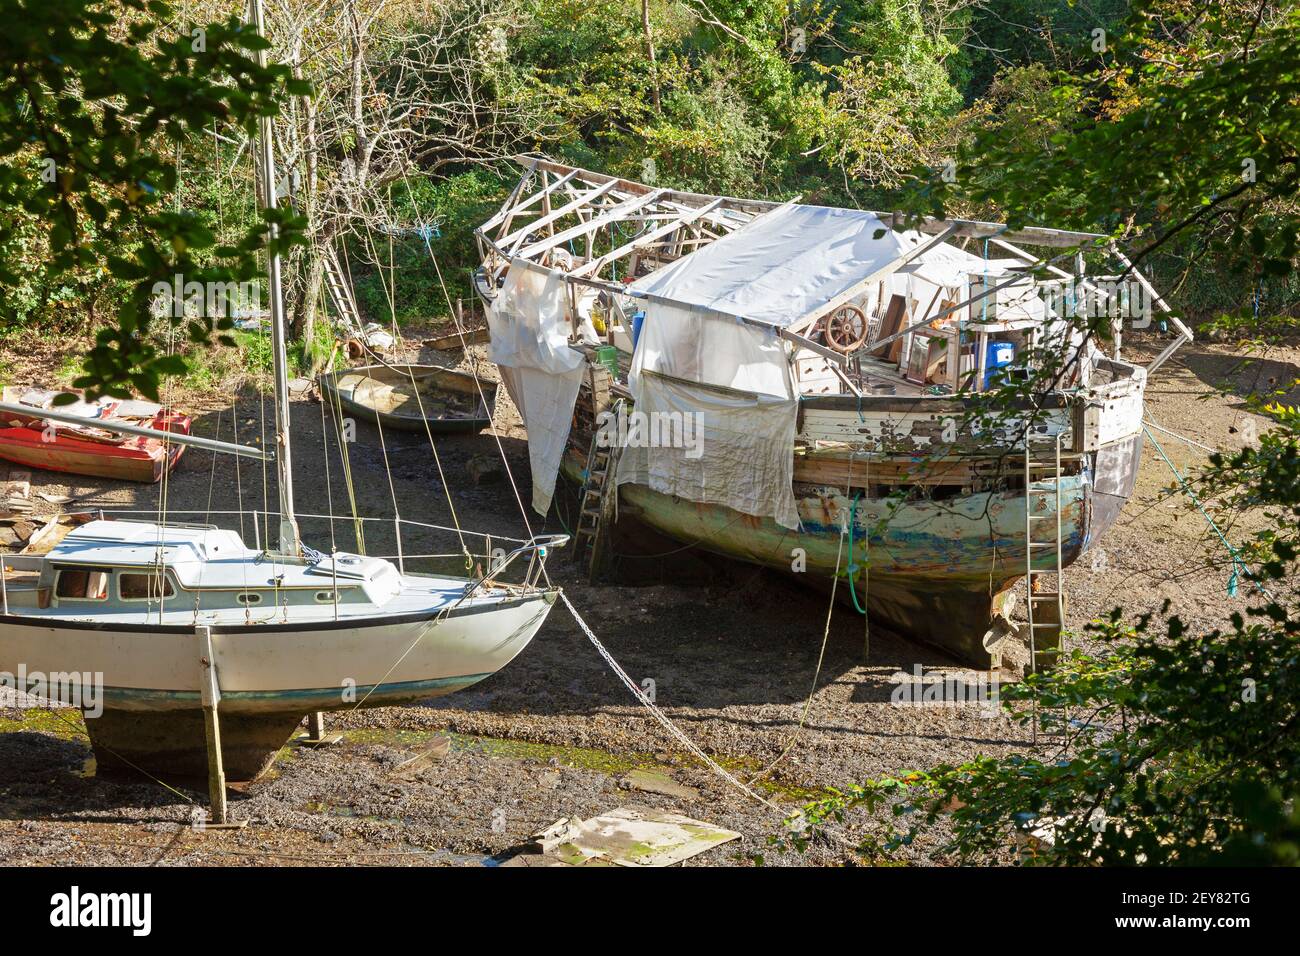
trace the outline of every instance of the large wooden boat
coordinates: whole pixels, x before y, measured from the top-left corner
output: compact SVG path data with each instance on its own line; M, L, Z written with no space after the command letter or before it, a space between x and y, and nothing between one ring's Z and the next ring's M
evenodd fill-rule
M1128 265L1118 248L1091 234L959 220L926 220L904 229L889 215L669 191L534 158L519 158L525 172L501 211L477 230L483 261L475 282L493 323L494 357L513 396L524 374L540 374L495 337L519 341L522 326L539 322L584 357L559 469L580 488L579 549L599 572L615 522L639 521L688 546L795 574L826 587L838 575L841 595L890 628L982 668L1002 664L1015 642L1028 645L1030 667L1050 663L1059 646L1064 608L1062 573L1113 524L1134 487L1143 441L1143 393L1147 375L1191 335L1172 315L1179 336L1145 369L1121 357L1121 314L1089 324L1078 303L1050 296L1053 281L1115 303L1126 283L1167 313L1167 306L1140 274L1088 275L1081 251L1068 272L1054 265L1080 246ZM633 466L615 418L634 415L652 398L655 408L707 421L698 462L671 450ZM720 407L760 409L767 401L775 410L735 421L791 423L776 439L739 434ZM1023 624L1012 620L1014 584L1031 579ZM755 477L746 476L746 448L753 448ZM1109 355L1098 344L1098 325L1109 339ZM774 503L793 498L784 516ZM552 380L568 373L553 363Z

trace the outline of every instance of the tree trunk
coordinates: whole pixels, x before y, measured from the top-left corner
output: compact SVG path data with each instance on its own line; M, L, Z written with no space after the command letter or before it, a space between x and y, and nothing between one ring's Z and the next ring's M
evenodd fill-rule
M310 263L305 285L302 310L301 337L308 347L314 342L314 328L316 320L321 288L323 281L324 266L322 257L317 249L313 247L310 253ZM311 375L314 376L326 358L310 350L311 360Z
M642 23L648 60L650 65L650 71L652 83L652 95L654 107L657 114L661 110L659 78L657 68L656 56L649 13L649 0L642 0L641 9Z

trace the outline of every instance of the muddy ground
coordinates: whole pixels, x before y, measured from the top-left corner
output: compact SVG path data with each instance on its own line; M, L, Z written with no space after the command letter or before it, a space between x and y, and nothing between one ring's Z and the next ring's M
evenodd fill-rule
M330 715L328 725L346 739L332 748L287 747L270 775L232 794L232 815L250 823L240 831L200 831L189 826L194 810L207 802L201 789L169 788L146 778L108 779L95 774L79 715L65 712L0 708L0 863L161 864L478 865L564 815L587 817L624 804L664 808L737 830L744 838L691 860L691 865L748 863L759 852L771 863L830 864L853 861L853 847L876 823L856 816L827 830L804 854L777 853L766 846L783 815L739 793L683 753L621 685L560 605L533 643L512 665L468 691L415 705ZM827 614L827 598L784 577L644 536L622 544L617 583L591 587L561 553L551 561L551 573L634 680L653 680L659 705L702 747L744 780L766 768L793 742L787 755L756 787L786 812L833 786L935 764L1031 749L1025 728L976 708L937 710L891 706L892 675L917 663L963 673L935 653L873 627L865 657L865 620L841 606L832 615L826 655L804 728L796 732L814 675ZM1212 626L1246 605L1248 587L1229 597L1227 555L1207 542L1206 524L1181 496L1169 497L1172 473L1148 441L1136 494L1099 549L1067 573L1070 625L1076 631L1117 604L1136 612L1158 609L1165 599L1193 626ZM1237 448L1249 431L1241 394L1300 376L1300 348L1279 348L1248 360L1225 345L1197 343L1160 371L1149 386L1151 420L1208 447ZM275 502L274 477L265 486L259 465L191 450L166 486L131 486L37 472L34 490L76 499L64 509L133 508L156 514L163 494L178 521ZM448 501L424 435L384 435L364 423L349 450L359 511L372 517L403 518L450 525ZM439 440L438 449L461 525L496 536L522 536L521 512L508 482L490 473L498 449L486 434ZM321 403L308 396L294 402L296 484L300 512L347 514L348 499L332 437L327 486ZM232 402L241 442L260 438L264 398L234 363L217 380L174 390L170 400L198 414L197 433L232 439ZM68 344L13 338L0 344L0 377L7 383L48 383L65 364ZM528 502L527 451L517 415L503 394L499 405L502 448ZM672 797L623 788L619 782L634 768L656 768L697 792ZM403 538L405 554L456 552L455 533L431 532ZM451 752L414 775L393 770L444 734L452 737ZM1182 472L1203 464L1206 453L1157 431L1163 449ZM377 522L366 532L369 553L394 554L392 526ZM902 859L934 861L938 834L920 841ZM322 550L330 543L327 523L305 520L305 535ZM529 512L533 531L563 531L554 511L546 522ZM1157 343L1138 341L1130 354L1149 359ZM353 548L349 525L339 523L337 545ZM1237 541L1253 530L1247 525L1224 530ZM1223 384L1228 394L1204 397Z

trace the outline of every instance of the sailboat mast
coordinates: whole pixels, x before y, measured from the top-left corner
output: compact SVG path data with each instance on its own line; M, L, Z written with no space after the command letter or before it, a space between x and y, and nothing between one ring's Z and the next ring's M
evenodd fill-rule
M279 545L282 553L296 556L302 548L294 508L290 430L290 420L286 334L284 318L280 254L273 249L268 249L269 304L274 372L276 453L280 511ZM265 115L259 119L257 141L257 167L262 186L261 197L263 208L274 210L276 206L276 184L271 117ZM249 0L249 23L258 34L265 36L262 0ZM259 66L265 67L267 62L266 50L257 50L256 59ZM278 228L271 225L271 239L277 238Z

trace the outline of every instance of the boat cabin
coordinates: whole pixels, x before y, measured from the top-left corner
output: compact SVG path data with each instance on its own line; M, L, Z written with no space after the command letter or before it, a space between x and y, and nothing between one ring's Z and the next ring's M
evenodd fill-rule
M126 614L160 615L164 612L203 616L207 612L243 623L267 622L282 617L290 607L374 609L391 601L401 591L403 577L388 560L342 553L315 562L247 549L238 533L209 525L181 525L122 520L94 520L71 532L44 557L7 557L6 566L29 574L5 583L7 608L26 613L42 611L89 619Z

